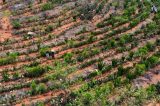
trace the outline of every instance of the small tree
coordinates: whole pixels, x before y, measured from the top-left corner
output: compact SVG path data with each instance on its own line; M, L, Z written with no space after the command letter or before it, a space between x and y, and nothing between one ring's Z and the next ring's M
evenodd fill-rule
M37 85L34 80L33 80L30 85L31 90L30 94L31 92L31 95L33 95L37 93L37 89L36 91Z

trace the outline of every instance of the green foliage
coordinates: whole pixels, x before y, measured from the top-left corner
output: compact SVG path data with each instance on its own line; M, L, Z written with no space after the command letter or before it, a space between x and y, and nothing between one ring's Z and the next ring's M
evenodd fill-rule
M112 59L112 66L114 67L118 65L118 60L116 59Z
M148 35L156 33L158 31L158 27L159 27L156 22L152 22L148 24L147 25L145 29L145 33Z
M0 59L0 66L3 65L4 65L16 62L16 59L18 55L18 53L10 53L7 57L3 58Z
M106 1L102 1L98 6L96 10L96 13L98 13L103 9L105 2Z
M32 95L36 94L37 90L36 91L37 86L35 82L36 81L32 81L30 85Z
M118 69L117 75L120 76L122 76L125 72L126 74L125 70L126 71L123 67L124 66L119 66Z
M35 81L32 81L30 85L31 90L30 93L31 95L40 94L46 92L47 88L45 84L41 83L40 84L36 84Z
M147 42L146 46L149 51L154 51L155 49L155 45L153 43Z
M159 57L155 56L150 56L152 57L147 58L146 62L145 60L144 63L148 69L151 68L157 64L158 64L159 60L160 62Z
M9 74L6 72L2 72L2 75L3 81L8 81L9 79Z
M19 76L20 76L18 72L15 72L13 75L13 79L15 80L19 78Z
M63 55L64 61L67 63L72 63L73 62L72 57L73 57L73 53L67 53Z
M137 52L134 53L134 55L135 57L140 56L144 56L148 53L148 49L145 45L144 47L139 48Z
M85 20L91 20L93 17L93 11L96 7L96 4L87 4L82 7L78 9L80 19Z
M82 96L82 103L85 105L91 105L91 104L93 100L93 95L89 93L84 93Z
M135 6L132 6L128 8L124 11L124 15L125 15L129 17L135 12L136 8Z
M15 21L12 21L12 24L13 28L18 29L21 27L21 23L17 20L13 20Z
M119 78L114 79L114 85L116 86L120 86L120 85L122 81L121 77L117 77Z
M39 52L41 56L45 57L46 56L46 52L50 50L50 48L48 47L44 47L40 49Z
M53 26L52 25L48 25L45 30L45 31L49 33L49 32L53 31Z
M135 74L137 75L141 75L145 73L146 69L146 68L145 64L137 64L135 67Z
M53 4L50 2L48 2L46 3L41 6L41 10L44 11L49 10L53 8Z
M32 78L41 76L46 70L47 72L47 69L39 66L34 66L36 67L26 67L25 70L26 71L25 76L30 77Z
M96 40L97 39L93 36L95 35L90 34L88 39L87 42L90 43Z
M133 27L137 25L140 21L139 17L138 19L137 17L136 19L130 22L130 27Z
M78 54L77 61L82 62L85 58L89 56L89 54L88 49L84 49L80 54L79 56Z
M45 84L41 83L40 83L37 87L36 89L37 93L42 94L40 93L44 93L47 89Z
M44 103L40 101L41 102L36 102L35 106L45 106L45 104Z
M160 94L160 83L159 81L156 85L156 89L158 94Z
M105 71L106 67L106 65L103 61L99 61L101 62L98 62L97 66L98 70L103 71Z
M63 3L64 0L48 0L53 3L51 4L59 3Z

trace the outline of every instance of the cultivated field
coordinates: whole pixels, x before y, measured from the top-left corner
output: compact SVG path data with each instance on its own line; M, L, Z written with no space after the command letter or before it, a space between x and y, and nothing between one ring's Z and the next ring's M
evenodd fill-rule
M160 0L0 0L0 106L160 106Z

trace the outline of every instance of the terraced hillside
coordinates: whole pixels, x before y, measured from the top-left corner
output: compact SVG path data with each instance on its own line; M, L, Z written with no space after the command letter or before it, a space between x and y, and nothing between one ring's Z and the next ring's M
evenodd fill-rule
M0 106L148 106L160 106L160 0L0 0Z

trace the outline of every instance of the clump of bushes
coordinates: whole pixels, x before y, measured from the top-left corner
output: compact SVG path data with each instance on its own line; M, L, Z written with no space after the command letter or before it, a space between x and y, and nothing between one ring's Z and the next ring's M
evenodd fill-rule
M45 68L38 66L34 66L36 67L26 67L25 72L26 70L25 76L28 77L33 78L34 77L38 77L42 75L46 70L47 72L47 68Z
M16 62L16 59L18 55L18 53L10 53L7 57L3 58L0 59L0 66L12 63Z
M40 84L36 84L35 81L32 81L30 86L31 90L30 93L31 95L40 94L46 92L47 88L45 84L41 83Z

